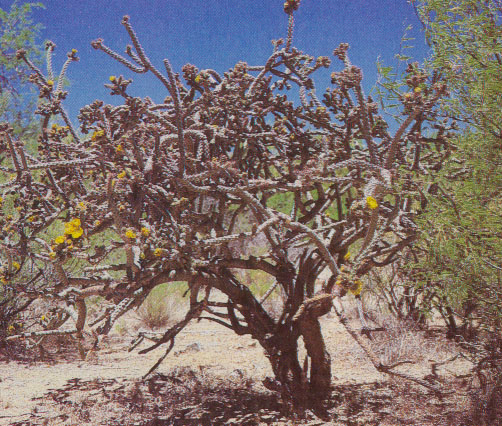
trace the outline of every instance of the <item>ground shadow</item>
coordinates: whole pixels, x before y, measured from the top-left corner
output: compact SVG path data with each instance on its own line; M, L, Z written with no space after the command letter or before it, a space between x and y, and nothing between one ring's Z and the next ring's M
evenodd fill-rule
M13 426L58 425L149 426L221 426L293 425L371 426L404 425L470 425L462 415L462 409L450 401L437 399L422 390L398 383L392 382L335 385L325 407L325 416L322 420L313 413L307 412L303 419L292 419L286 415L277 394L266 389L260 384L244 376L239 369L224 378L201 371L195 371L187 367L177 367L168 375L156 374L145 380L114 379L85 381L78 379L70 380L63 388L50 390L47 394L37 400L37 407L28 420L11 424Z

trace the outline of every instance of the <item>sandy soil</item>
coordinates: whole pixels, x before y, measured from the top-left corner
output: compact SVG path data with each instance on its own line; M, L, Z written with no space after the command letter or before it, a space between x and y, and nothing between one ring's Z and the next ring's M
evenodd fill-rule
M352 424L399 425L403 424L438 425L457 424L466 401L461 377L469 372L470 365L461 358L440 368L440 375L445 385L456 388L458 393L439 400L427 390L405 382L393 380L376 371L357 344L347 334L334 317L327 316L323 321L323 329L331 356L334 389L328 418L321 420L312 414L310 419L295 423L282 417L275 406L276 396L263 387L261 380L273 374L259 344L248 336L238 336L224 327L205 321L191 323L178 337L175 347L158 369L151 382L141 381L142 377L165 351L162 347L144 355L139 355L137 351L148 346L148 341L131 352L127 352L134 330L129 328L129 335L113 334L88 361L72 360L27 363L19 362L0 363L0 425L114 425L212 424L212 420L199 416L199 423L194 422L185 414L177 414L179 421L165 416L163 422L154 416L166 413L161 396L172 399L168 405L171 414L189 403L206 405L205 412L210 412L208 395L232 405L234 410L223 415L213 424ZM414 358L418 364L401 366L402 370L422 378L431 373L428 358L436 360L446 359L454 353L455 347L439 345L435 339L428 339L415 332L400 332L400 336L381 336L375 344L384 361L401 357ZM253 402L261 399L270 406L253 413ZM154 390L159 385L166 391ZM174 387L184 385L186 391ZM200 395L198 401L190 393ZM239 394L242 398L241 402L235 399Z

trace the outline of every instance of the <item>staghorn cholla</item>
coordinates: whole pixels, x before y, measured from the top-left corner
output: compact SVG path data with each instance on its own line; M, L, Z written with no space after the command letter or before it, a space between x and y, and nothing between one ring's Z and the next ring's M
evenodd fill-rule
M264 66L251 66L242 61L222 75L213 70L184 65L182 76L174 73L166 59L163 73L154 66L144 51L126 15L122 22L132 41L124 57L96 39L92 44L137 74L150 72L165 85L167 97L160 105L147 98L131 97L126 91L132 80L113 75L105 86L124 101L119 107L97 101L80 109L80 134L74 129L62 105L66 94L61 86L68 64L78 59L76 50L70 52L59 77L55 78L50 61L55 45L47 43L48 75L37 69L21 50L18 54L33 68L32 82L40 88L38 114L42 116L37 155L30 155L6 124L0 130L3 174L8 180L0 186L4 203L10 198L12 213L1 212L3 269L2 284L27 301L42 299L56 302L65 319L50 330L20 333L9 337L92 333L98 341L124 312L140 305L151 290L163 282L187 281L191 306L184 320L165 332L146 352L166 343L168 355L177 334L194 317L219 322L239 334L250 334L262 345L276 375L266 385L281 392L284 399L297 406L313 405L327 396L330 384L330 357L324 345L319 319L333 307L350 334L361 344L377 368L391 373L391 366L381 365L366 342L346 321L339 298L351 291L356 296L365 335L370 335L359 298L365 274L373 268L393 262L418 233L413 220L426 191L415 177L440 166L448 153L448 124L439 121L435 105L446 93L444 83L412 64L407 70L409 91L401 96L403 120L393 135L373 100L362 92L362 71L350 63L347 44L341 44L333 54L344 63L343 71L331 73L331 84L321 100L316 95L312 74L321 67L331 67L330 58L312 57L292 47L293 12L300 2L287 0L284 7L289 16L288 40L274 40L274 50ZM241 270L260 270L274 278L274 283L262 300L239 279ZM95 294L105 297L103 314L91 324L87 320L85 299ZM284 302L277 317L267 310L262 302L276 287L281 290ZM298 359L298 341L301 336L309 355L302 366ZM258 238L262 242L260 255L252 255L244 248ZM327 266L332 277L316 288L316 279ZM285 93L296 88L300 102L297 106ZM289 203L287 211L278 208L278 196ZM216 289L226 300L210 298ZM61 328L69 320L75 326Z

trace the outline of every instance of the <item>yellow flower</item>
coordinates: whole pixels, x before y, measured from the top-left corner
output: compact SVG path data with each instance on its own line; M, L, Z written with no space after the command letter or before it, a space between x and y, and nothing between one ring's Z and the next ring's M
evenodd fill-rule
M117 176L117 178L121 179L125 177L126 176L126 172L124 171L120 172Z
M154 251L154 256L159 257L163 254L163 249L159 248L156 248Z
M120 143L116 148L116 152L123 152L123 147Z
M94 226L97 227L101 224L101 221L99 220L95 220L94 222Z
M0 280L3 284L7 284L8 282L8 281L5 276L1 276Z
M145 257L146 257L144 253L140 253L140 259L145 259Z
M45 321L46 319L45 315L42 315L41 317L41 321Z
M343 272L347 270L347 267L344 265L343 264L340 268L340 271Z
M86 206L85 202L79 202L77 206L78 209L82 211L86 210L87 207Z
M151 231L150 230L150 229L146 227L142 227L141 230L142 235L146 237L148 237L149 236Z
M120 204L119 207L119 211L123 211L127 208L122 204Z
M6 219L9 221L13 219L13 216L9 214L10 215L7 215Z
M350 291L354 296L358 296L361 293L363 285L361 281L360 280L356 280L354 281L354 285L350 290Z
M94 141L98 138L101 137L103 137L105 134L104 130L98 130L94 131L91 137L91 140Z
M12 265L14 269L18 270L20 269L20 265L17 261L13 261L15 262L12 262Z
M52 87L54 85L54 81L52 80L48 80L47 83L47 85Z
M407 93L403 96L407 99L410 99L412 97L412 93Z
M71 51L72 54L75 54L79 51L77 49L73 48Z
M114 75L111 75L109 78L110 81L113 82L117 79L116 78Z
M63 235L59 236L55 238L55 243L57 244L61 244L65 242L66 237Z
M37 216L31 216L29 217L28 217L27 221L31 223L35 221L36 217Z
M350 250L349 252L348 250L345 256L344 255L344 260L349 260L351 256Z
M13 325L9 325L8 330L9 334L11 334L15 331L15 327Z
M414 90L415 93L419 93L423 90L419 87L415 87Z
M201 78L200 74L196 76L195 81L197 83L199 83L201 79Z
M56 258L56 253L52 251L49 253L49 257L52 259Z
M132 229L128 229L125 233L126 237L127 237L131 239L135 239L136 238L136 234Z
M76 218L74 218L69 222L65 223L65 229L64 234L67 235L71 235L72 238L76 239L80 237L83 233L83 229L81 227L81 223L80 219Z
M370 196L368 196L366 200L367 201L367 205L369 208L373 210L377 208L378 207L378 203L374 197Z

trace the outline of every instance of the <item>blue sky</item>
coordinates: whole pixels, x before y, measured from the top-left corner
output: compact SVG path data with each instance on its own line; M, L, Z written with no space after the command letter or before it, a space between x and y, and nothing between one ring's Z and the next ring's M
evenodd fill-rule
M33 18L43 24L42 38L54 41L57 47L53 62L58 73L66 57L66 52L74 48L78 49L80 61L71 65L67 75L71 82L65 106L74 122L80 107L97 99L116 104L120 99L108 96L108 89L103 87L110 75L123 75L134 80L129 91L134 96L149 96L159 102L166 96L166 91L150 74L142 75L134 74L102 52L92 49L90 42L100 36L109 47L122 53L129 39L120 21L123 15L127 14L152 62L162 68L162 59L168 57L176 73L181 71L182 65L189 62L201 68L212 68L223 73L241 59L253 65L264 64L272 49L270 40L286 36L287 16L282 9L282 0L152 0L146 1L120 0L44 0L45 9L36 9ZM325 55L333 59L332 70L340 70L341 64L332 55L333 49L341 42L348 42L351 46L350 54L352 62L363 69L367 91L374 84L376 77L376 61L379 56L389 65L395 63L393 57L398 51L405 28L410 24L414 27L410 34L414 37L412 55L420 61L427 55L420 24L407 0L303 0L295 16L296 21L294 46L314 56ZM326 73L320 76L317 90L320 95L328 81ZM0 8L9 8L13 1L0 0Z

